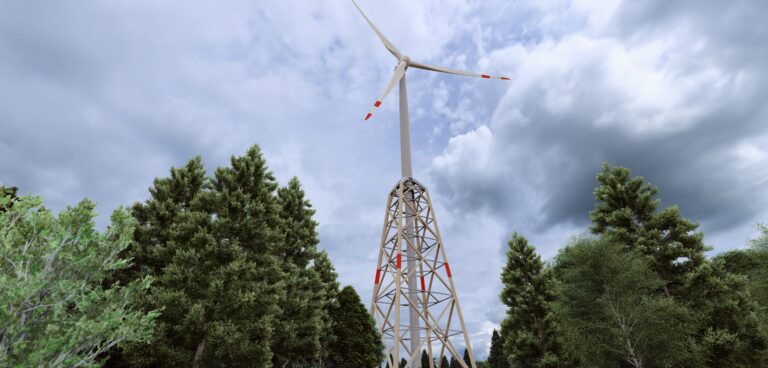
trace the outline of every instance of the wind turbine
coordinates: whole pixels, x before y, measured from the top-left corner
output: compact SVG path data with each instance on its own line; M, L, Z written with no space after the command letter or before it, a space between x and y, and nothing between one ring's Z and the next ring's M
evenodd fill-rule
M487 79L510 80L506 77L498 77L426 64L414 61L397 49L372 22L365 14L355 0L351 1L387 49L397 60L397 65L387 86L364 119L370 119L397 83L399 86L400 145L402 177L389 194L378 258L371 311L384 340L392 340L386 355L388 367L398 366L401 346L407 356L407 367L419 368L421 352L425 346L428 351L430 368L434 368L432 347L433 342L440 346L437 368L442 368L442 358L446 350L465 368L477 368L462 314L429 194L424 186L413 178L411 154L406 79L406 73L409 67L431 71ZM469 354L471 367L467 366L449 338L462 334ZM400 306L408 306L408 325L401 324ZM460 330L451 330L454 315L459 320ZM402 269L402 251L405 247L407 267ZM420 323L424 323L425 337L421 338ZM403 285L402 279L407 277L407 283ZM420 280L420 290L417 283L417 275Z

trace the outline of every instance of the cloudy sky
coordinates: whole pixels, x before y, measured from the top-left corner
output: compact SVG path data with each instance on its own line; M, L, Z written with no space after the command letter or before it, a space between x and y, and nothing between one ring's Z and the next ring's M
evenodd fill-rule
M548 260L572 237L586 230L596 174L602 162L624 165L659 187L663 205L679 204L684 215L701 223L706 242L718 252L743 246L755 234L754 223L768 221L768 8L768 2L757 0L714 1L477 0L380 1L359 0L369 16L398 48L417 61L511 77L511 81L481 80L413 70L408 71L415 176L430 188L470 332L480 356L486 355L491 330L502 320L504 311L497 298L506 240L514 230L528 237ZM355 286L366 301L371 293L376 252L387 192L400 178L396 92L391 94L373 120L361 120L386 84L396 63L347 0L241 1L214 2L170 0L48 1L0 1L0 182L43 196L50 207L58 210L85 197L97 200L101 227L115 207L146 199L151 181L199 153L210 170L257 143L262 147L271 168L282 182L298 175L316 209L323 249L328 250L344 282Z

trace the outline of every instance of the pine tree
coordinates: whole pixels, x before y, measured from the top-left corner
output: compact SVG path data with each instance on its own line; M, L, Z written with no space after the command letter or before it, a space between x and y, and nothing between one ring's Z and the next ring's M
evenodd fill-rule
M461 364L459 363L459 359L453 356L451 356L450 363L450 368L462 368Z
M502 334L504 338L503 354L512 367L556 367L564 363L559 356L559 347L556 340L553 326L550 320L551 304L554 299L549 274L543 272L543 264L534 247L521 235L514 233L508 244L507 263L501 274L503 289L501 293L501 300L507 307L506 317L502 324Z
M504 342L501 336L495 328L492 335L490 351L488 361L490 368L509 368L509 364L504 353Z
M330 334L327 314L325 288L321 276L314 267L310 267L310 262L314 262L318 254L317 224L312 218L314 211L300 186L298 179L294 177L286 187L278 189L278 199L284 239L276 248L277 255L281 262L286 278L286 297L281 304L281 312L275 323L275 329L281 332L281 338L273 340L273 367L303 366L322 361L322 336Z
M319 251L312 266L311 266L319 277L322 284L322 289L324 297L323 304L323 312L321 315L321 331L325 331L321 337L320 341L321 349L321 363L327 360L327 356L331 345L336 339L334 332L334 321L332 315L332 311L339 307L338 297L339 291L339 283L336 281L338 276L326 252L324 251Z
M617 243L625 245L628 250L636 250L653 259L653 264L656 271L666 282L663 289L668 296L674 295L676 289L684 283L686 275L703 263L705 259L704 252L710 249L702 243L703 234L697 231L698 225L682 217L676 205L657 211L660 201L656 199L657 189L640 177L630 177L630 171L623 167L614 167L604 164L602 170L597 176L599 184L594 193L597 204L594 210L589 213L593 224L591 228L593 233L602 235Z
M465 349L463 355L463 360L467 366L471 368L472 366L470 357L467 349Z
M205 366L213 363L231 367L270 367L272 358L273 327L285 295L285 276L275 251L284 238L279 205L274 194L277 185L258 148L254 145L244 156L231 158L231 167L218 168L213 178L206 178L200 158L195 158L182 168L171 170L171 177L155 180L150 199L134 206L134 214L139 221L134 244L129 253L138 265L126 277L138 275L155 275L156 282L142 301L147 309L163 308L154 342L147 345L127 345L125 355L133 366Z
M336 339L329 346L328 362L333 367L348 368L369 368L378 367L383 359L383 352L384 348L379 334L375 326L372 316L368 313L355 290L350 286L345 286L338 295L338 307L331 309L331 316L334 322L333 327L333 333Z
M446 356L444 355L441 360L440 368L450 368L451 366Z
M424 368L428 368L430 367L429 363L430 361L429 356L426 350L424 349L422 350L421 359L421 367Z

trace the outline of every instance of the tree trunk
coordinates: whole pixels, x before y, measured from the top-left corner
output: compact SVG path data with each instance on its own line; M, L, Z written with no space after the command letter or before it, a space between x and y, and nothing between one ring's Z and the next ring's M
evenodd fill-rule
M205 346L206 339L204 337L203 339L198 345L196 349L191 367L194 368L198 368L199 364L199 362L203 354Z

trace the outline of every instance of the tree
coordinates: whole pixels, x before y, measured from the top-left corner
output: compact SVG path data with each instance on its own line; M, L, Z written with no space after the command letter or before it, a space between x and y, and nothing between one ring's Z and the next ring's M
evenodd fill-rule
M501 275L503 289L500 296L502 301L507 307L506 317L502 323L502 334L504 338L503 355L512 367L555 367L562 363L559 357L559 347L555 337L554 328L550 319L551 307L554 297L552 292L550 274L543 272L543 264L534 247L521 235L514 233L508 244L507 261Z
M334 328L334 321L331 315L332 311L339 307L338 295L339 293L339 283L336 281L338 276L326 252L324 251L319 251L312 266L311 266L318 275L321 280L324 298L323 305L324 310L321 316L322 331L328 331L321 336L320 342L322 354L321 358L325 361L331 345L337 339L333 332Z
M125 356L133 366L206 366L212 364L233 367L270 367L272 360L273 325L281 312L279 307L285 297L285 276L275 251L284 238L279 205L275 197L277 185L258 148L254 145L243 157L231 157L230 167L218 167L213 178L206 177L200 157L193 159L183 167L171 169L171 177L155 180L148 201L133 206L133 211L139 223L129 255L135 259L136 266L120 277L129 279L153 274L157 281L141 301L148 310L162 308L163 312L158 321L158 332L150 345L129 344L125 346Z
M656 291L664 283L650 266L647 259L638 253L627 251L623 244L616 244L604 239L580 239L559 252L553 270L559 283L554 311L565 348L579 360L580 366L599 367L700 367L693 352L692 331L694 324L689 310Z
M453 356L451 356L450 363L450 368L462 368L460 362L459 364L459 359Z
M700 354L704 357L706 366L711 367L755 367L768 365L768 337L757 312L758 308L750 293L744 276L726 272L723 260L719 259L702 265L689 277L684 289L687 294L683 296L702 319L697 327L696 339L699 343Z
M668 296L674 295L676 289L683 284L686 276L705 261L704 252L710 249L702 243L703 234L697 231L698 225L682 217L676 205L657 211L660 201L656 199L657 189L640 177L630 177L630 171L626 168L604 164L597 178L599 185L595 190L596 208L589 213L593 224L591 228L592 232L609 238L612 242L623 245L629 250L637 250L642 254L653 259L653 267L665 282L662 288Z
M104 234L94 230L94 203L84 200L74 207L68 207L56 217L42 206L42 200L37 197L16 197L14 192L4 192L0 200L0 249L0 366L19 367L96 367L98 356L118 343L129 341L144 343L151 337L156 311L143 312L134 307L134 300L148 288L152 278L145 277L124 285L117 283L104 285L110 274L127 266L130 260L117 255L130 244L135 222L126 210L118 209L111 215L111 224Z
M424 368L429 368L430 366L430 361L429 356L426 350L424 349L422 350L421 359L421 367Z
M490 351L488 359L488 363L490 368L509 368L509 364L504 353L504 342L501 335L494 328L492 336Z
M329 345L328 362L332 367L347 368L369 368L378 367L383 360L383 353L384 347L371 315L366 310L354 288L347 286L338 293L338 307L331 309L331 316L333 320L333 333L335 340Z
M6 198L7 200L4 205L0 205L0 213L7 211L14 201L18 198L17 194L18 188L14 187L8 187L0 185L0 198Z
M715 260L721 260L724 267L727 272L737 274L745 277L749 291L752 296L759 306L761 318L763 319L764 323L768 322L768 228L764 225L758 224L757 227L761 234L757 238L750 240L750 248L742 250L735 250L723 253L715 257Z
M323 361L322 336L329 334L331 327L328 323L327 310L325 306L327 297L323 279L314 266L310 268L310 262L314 262L318 256L317 244L319 243L316 230L317 224L312 218L314 211L305 196L298 179L293 177L287 186L279 189L277 193L284 239L275 249L286 277L286 297L281 304L281 312L275 323L275 329L281 332L281 338L273 340L273 366L278 367L306 365Z
M441 360L440 367L441 368L450 368L451 366L446 356L444 355Z
M471 368L472 366L470 357L467 349L465 349L463 355L463 360L467 366Z

